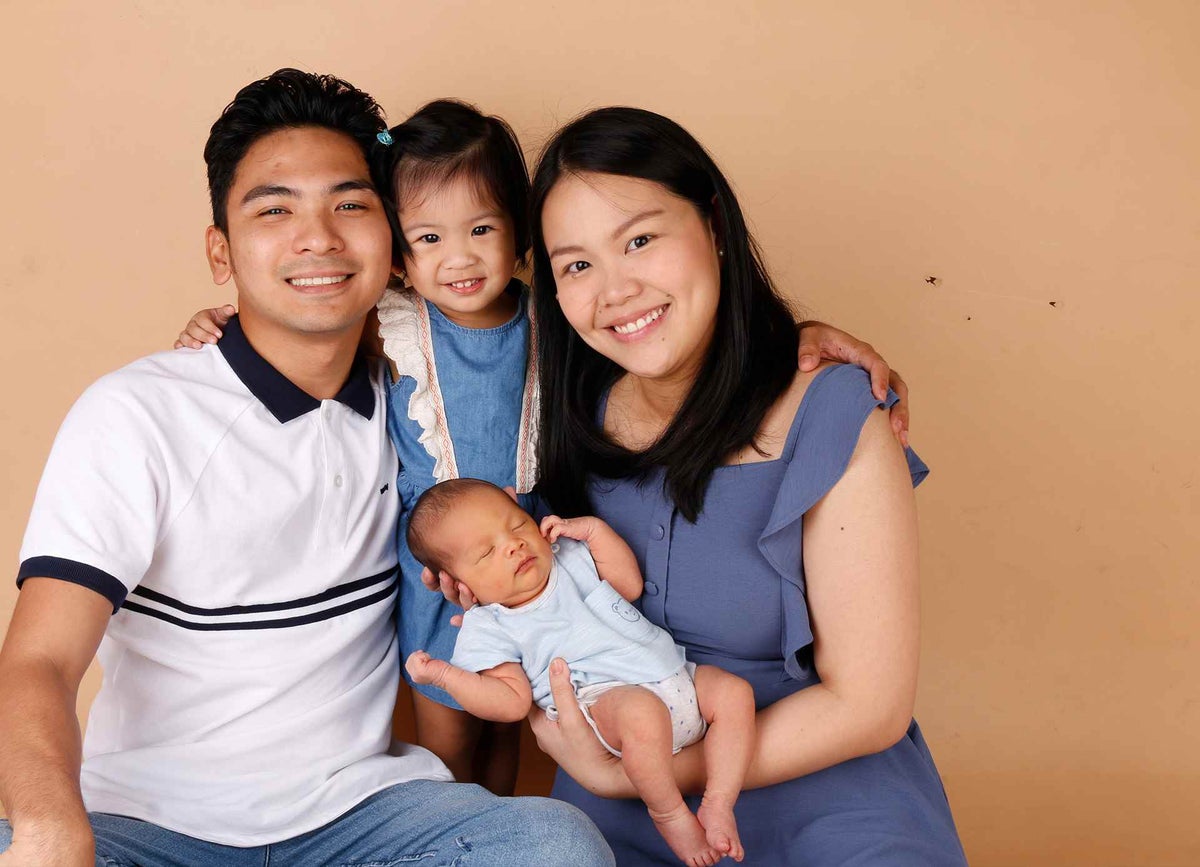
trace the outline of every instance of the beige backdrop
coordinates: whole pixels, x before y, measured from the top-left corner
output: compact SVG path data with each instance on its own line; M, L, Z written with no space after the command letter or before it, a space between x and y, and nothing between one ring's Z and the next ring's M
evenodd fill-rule
M207 208L201 151L208 127L239 86L284 64L337 73L372 92L396 120L435 96L460 96L508 118L532 153L558 123L589 107L628 102L678 119L712 149L734 182L781 285L813 313L874 341L913 387L913 442L935 471L920 493L924 559L924 650L918 712L940 767L973 865L1200 865L1200 705L1197 682L1200 575L1196 262L1200 261L1200 4L1182 2L1002 2L998 0L645 2L327 2L64 0L5 4L0 96L4 129L0 364L9 391L0 416L4 458L0 553L12 572L41 465L66 408L93 378L140 355L167 347L192 310L229 299L210 284L201 251ZM0 621L5 624L16 594L8 578L0 591ZM80 711L96 687L89 675Z

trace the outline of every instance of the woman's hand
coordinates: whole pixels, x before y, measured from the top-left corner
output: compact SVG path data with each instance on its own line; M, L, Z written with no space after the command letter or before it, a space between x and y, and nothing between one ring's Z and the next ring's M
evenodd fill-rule
M608 798L628 798L637 796L637 792L627 777L619 759L604 748L583 716L570 681L570 672L564 660L556 657L550 665L550 686L558 716L558 721L551 721L541 709L534 706L528 718L540 749L548 755L579 784L594 794Z
M181 332L174 344L173 349L187 348L199 349L206 344L215 344L223 335L221 328L228 323L237 310L233 305L227 304L220 307L204 309L196 313Z
M874 396L880 400L885 399L889 386L900 398L890 411L891 429L903 446L908 447L909 415L909 389L898 372L890 369L888 364L872 346L837 328L820 322L810 321L800 324L799 369L804 373L816 368L822 358L856 365L868 371Z

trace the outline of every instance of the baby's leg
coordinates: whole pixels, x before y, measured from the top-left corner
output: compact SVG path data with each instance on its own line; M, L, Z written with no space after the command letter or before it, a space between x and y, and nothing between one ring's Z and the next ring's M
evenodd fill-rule
M745 855L737 830L733 808L741 789L755 744L755 708L753 690L746 681L717 667L705 665L697 667L694 677L699 709L709 728L704 740L704 747L707 781L698 817L705 830L708 843L722 853L740 862Z
M458 782L474 782L473 760L480 736L482 722L468 713L438 703L413 690L413 697L417 744L431 751L445 763Z
M644 802L655 825L674 853L689 867L707 867L716 863L724 854L715 850L706 840L704 828L687 807L675 782L672 770L672 726L668 709L656 695L638 686L620 686L603 693L589 709L601 736L612 748L621 752L623 768Z

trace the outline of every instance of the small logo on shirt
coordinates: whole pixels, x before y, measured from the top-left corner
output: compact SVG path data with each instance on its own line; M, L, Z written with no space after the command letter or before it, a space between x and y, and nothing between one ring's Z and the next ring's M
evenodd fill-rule
M641 617L638 611L624 599L613 603L611 607L614 612L623 619L629 622L637 622Z
M389 489L390 483L385 483L379 490L380 495L382 495Z

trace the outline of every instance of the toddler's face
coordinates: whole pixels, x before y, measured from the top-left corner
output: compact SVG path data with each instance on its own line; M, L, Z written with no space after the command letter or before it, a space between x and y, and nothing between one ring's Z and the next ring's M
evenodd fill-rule
M505 493L497 490L480 489L466 492L439 524L434 544L449 554L445 559L454 578L466 584L482 604L498 603L513 608L534 599L546 585L553 563L550 545L541 534L535 521Z
M402 198L397 217L411 252L404 257L405 272L414 290L457 324L471 328L497 327L510 319L514 312L512 303L503 294L514 273L516 257L512 220L493 204L480 198L472 178L456 178L436 188L416 191Z

